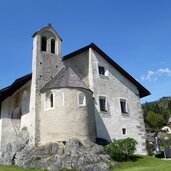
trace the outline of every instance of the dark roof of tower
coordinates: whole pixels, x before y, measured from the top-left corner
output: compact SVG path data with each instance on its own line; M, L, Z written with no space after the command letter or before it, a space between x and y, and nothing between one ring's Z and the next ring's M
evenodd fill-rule
M58 71L60 72L42 88L41 91L42 92L46 90L60 88L82 88L90 90L86 84L82 81L81 80L73 70L69 67L65 67L60 70L62 71Z
M26 83L30 80L31 80L32 76L32 74L27 74L29 75L26 75L22 77L15 80L11 85L0 90L0 102L4 100L6 98L11 95L20 88Z
M53 27L50 23L49 24L41 28L35 32L32 36L33 37L37 34L43 30L50 29L54 30L53 31L60 39L62 42L62 39Z
M140 97L144 97L150 95L151 93L143 86L129 74L120 66L114 61L105 53L98 47L93 43L90 43L90 44L69 54L64 56L63 59L64 60L70 59L71 58L81 53L86 51L90 48L91 48L99 54L107 61L116 69L131 82L137 87L139 91Z

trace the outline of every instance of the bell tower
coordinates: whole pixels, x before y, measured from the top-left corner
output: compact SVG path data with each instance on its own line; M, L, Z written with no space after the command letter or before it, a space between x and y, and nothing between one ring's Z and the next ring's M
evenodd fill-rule
M58 34L51 25L52 24L50 24L35 32L33 35L33 54L32 71L33 77L36 76L37 85L37 89L40 90L47 82L51 80L52 77L54 77L57 71L58 66L61 61L61 44L62 40L59 36Z
M61 57L61 44L62 40L51 24L50 24L46 26L37 31L33 34L33 42L32 63L32 73L31 94L30 113L31 117L30 124L31 122L30 129L30 143L34 145L39 144L39 138L40 134L39 129L39 116L41 112L41 106L42 106L40 90L44 87L44 85L50 81L56 74L59 66L62 60Z

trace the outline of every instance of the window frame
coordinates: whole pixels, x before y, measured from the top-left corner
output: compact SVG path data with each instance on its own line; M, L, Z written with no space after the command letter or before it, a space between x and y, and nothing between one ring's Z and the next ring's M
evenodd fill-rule
M108 77L109 71L108 73L108 69L105 69L107 68L102 65L103 64L98 64L97 71L98 71L98 75L103 78L104 78ZM103 70L104 74L102 73L100 73L100 68L103 68L104 72Z
M47 110L49 110L54 109L55 105L55 97L54 93L55 92L49 91L45 93L44 105L44 109ZM52 105L51 103L51 98L54 98L52 99L53 101Z
M99 99L99 107L99 111L103 113L108 113L108 109L107 100L107 96L101 95L100 94L98 101ZM105 100L104 104L103 102L104 105L101 109L101 104L103 103L100 102L101 100ZM103 109L105 110L102 110Z
M86 98L87 100L85 93L81 92L79 92L77 97L78 99L78 106L86 106L87 105ZM83 103L81 105L80 102L80 94L83 94L84 95L83 99Z
M127 135L127 129L126 128L122 128L122 133L123 135Z
M49 101L50 99L50 108L53 108L54 106L54 97L53 93L51 93L49 99L50 97Z
M120 109L122 114L127 115L129 114L128 108L128 104L127 99L123 98L120 98L119 102L120 104ZM123 105L124 103L124 107Z
M104 67L100 65L98 65L98 74L101 75L105 76L105 67Z

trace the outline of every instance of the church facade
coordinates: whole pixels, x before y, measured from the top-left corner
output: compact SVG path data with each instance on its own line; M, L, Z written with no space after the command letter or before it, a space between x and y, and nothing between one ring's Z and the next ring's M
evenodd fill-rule
M132 137L138 142L137 149L137 153L142 154L146 154L146 136L143 115L140 102L140 98L148 95L151 93L145 88L93 43L90 44L65 56L61 57L61 46L62 40L53 27L49 24L33 34L32 73L22 77L13 82L10 86L0 90L0 112L1 116L0 123L0 148L2 149L4 145L11 141L22 129L27 129L30 137L29 141L30 145L42 145L51 142L65 141L69 138L78 138L82 141L91 141L95 142L96 138L101 138L110 141L121 138Z

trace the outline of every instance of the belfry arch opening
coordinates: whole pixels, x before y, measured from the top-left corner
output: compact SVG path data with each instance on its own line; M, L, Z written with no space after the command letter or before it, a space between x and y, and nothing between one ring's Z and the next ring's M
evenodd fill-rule
M55 54L55 40L53 39L51 39L51 53Z
M45 51L46 53L47 49L47 39L44 35L41 40L41 51Z

